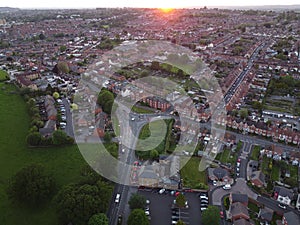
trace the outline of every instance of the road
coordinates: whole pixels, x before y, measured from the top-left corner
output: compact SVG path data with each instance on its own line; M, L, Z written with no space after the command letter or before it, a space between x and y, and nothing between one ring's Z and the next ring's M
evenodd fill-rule
M263 43L257 47L253 53L248 61L246 68L242 71L234 82L232 86L228 89L227 93L224 96L224 100L226 105L230 101L232 97L240 85L247 74L251 69L252 65L253 67L253 62L257 56L259 52L265 45L265 43Z
M69 101L65 98L62 98L62 102L64 105L66 112L65 110L66 118L66 126L65 131L67 135L73 138L74 138L74 133L72 119L72 113L71 113Z

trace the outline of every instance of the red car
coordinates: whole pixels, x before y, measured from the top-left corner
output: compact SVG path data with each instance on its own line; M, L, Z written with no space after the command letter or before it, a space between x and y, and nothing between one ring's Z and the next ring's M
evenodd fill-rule
M224 217L224 215L223 211L220 211L220 216L223 220Z
M239 158L238 157L237 162L241 162L241 159Z

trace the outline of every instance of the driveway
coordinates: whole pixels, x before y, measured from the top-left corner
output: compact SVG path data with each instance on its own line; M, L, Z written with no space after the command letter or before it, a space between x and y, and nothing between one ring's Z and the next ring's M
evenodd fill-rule
M221 201L223 197L223 196L227 195L231 193L238 193L247 194L249 198L255 199L256 200L258 196L258 195L251 190L247 185L246 180L242 178L237 178L235 183L230 190L225 190L221 187L219 187L213 190L212 195L212 201L211 201L213 205L221 206Z

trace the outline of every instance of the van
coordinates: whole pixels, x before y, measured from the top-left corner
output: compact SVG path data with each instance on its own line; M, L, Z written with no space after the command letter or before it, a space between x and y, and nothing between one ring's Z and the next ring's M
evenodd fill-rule
M231 189L231 185L229 184L225 184L223 187L224 190L230 190Z

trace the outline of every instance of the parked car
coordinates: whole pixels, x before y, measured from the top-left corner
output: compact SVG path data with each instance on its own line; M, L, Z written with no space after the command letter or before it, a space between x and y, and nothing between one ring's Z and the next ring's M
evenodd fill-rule
M279 203L278 206L283 209L286 209L287 207L285 204L281 203Z
M224 190L230 190L231 189L231 185L229 184L225 184L223 187Z

